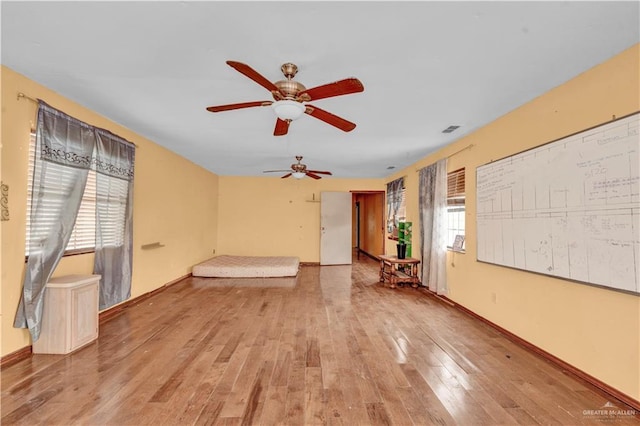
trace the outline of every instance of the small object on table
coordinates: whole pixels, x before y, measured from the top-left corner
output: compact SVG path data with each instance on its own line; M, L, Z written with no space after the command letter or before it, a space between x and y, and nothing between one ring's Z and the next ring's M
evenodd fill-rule
M417 288L420 284L420 280L418 276L418 265L420 264L420 260L412 258L399 259L397 256L391 256L379 255L380 265L380 282L390 281L390 288L394 289L396 286L406 282L411 283L412 287Z

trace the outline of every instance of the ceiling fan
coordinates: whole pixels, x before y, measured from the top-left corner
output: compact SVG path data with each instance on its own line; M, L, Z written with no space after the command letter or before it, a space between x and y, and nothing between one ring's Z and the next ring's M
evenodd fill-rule
M286 79L272 83L248 65L233 61L225 61L228 65L267 89L275 101L257 101L215 106L205 108L212 113L238 109L262 106L272 106L278 118L275 125L274 136L281 136L287 134L290 123L305 113L346 132L353 130L357 125L333 114L305 102L314 101L326 98L361 92L365 89L357 78L348 78L309 89L293 79L299 69L294 63L285 63L280 67Z
M290 170L273 170L265 171L262 173L283 172L287 173L280 178L287 178L291 176L297 179L301 179L305 176L308 176L314 179L321 179L320 174L328 175L332 175L332 173L328 171L308 170L306 165L301 163L303 156L296 156L297 163L292 164Z

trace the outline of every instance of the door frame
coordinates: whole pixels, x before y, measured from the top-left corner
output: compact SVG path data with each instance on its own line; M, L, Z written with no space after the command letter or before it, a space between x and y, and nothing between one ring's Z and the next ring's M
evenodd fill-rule
M385 221L385 214L386 210L385 203L386 190L351 190L353 196L361 195L365 196L370 195L375 195L382 194L381 201L380 212L381 216L379 218L381 224L381 228L379 233L374 234L374 238L379 238L380 246L382 250L382 253L371 253L361 250L361 240L360 235L357 235L356 238L358 243L356 248L359 254L361 252L371 257L377 258L378 255L385 254L386 246L385 237L386 239ZM367 233L367 229L365 225L363 232ZM357 217L356 220L359 222L361 218ZM353 203L355 209L355 200Z

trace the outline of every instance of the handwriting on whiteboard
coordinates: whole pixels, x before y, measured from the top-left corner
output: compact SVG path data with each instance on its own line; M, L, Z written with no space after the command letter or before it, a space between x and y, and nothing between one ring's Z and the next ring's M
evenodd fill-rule
M477 252L478 260L603 286L640 294L640 114L630 116L509 157L477 168Z

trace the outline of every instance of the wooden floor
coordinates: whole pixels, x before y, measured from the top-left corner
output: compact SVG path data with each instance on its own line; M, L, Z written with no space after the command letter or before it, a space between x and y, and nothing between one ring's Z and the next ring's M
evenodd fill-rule
M2 424L89 425L291 424L394 425L638 424L639 418L617 410L629 410L623 404L559 370L536 355L512 343L496 331L420 290L408 287L391 290L378 282L378 263L362 255L352 266L303 266L296 280L188 278L126 310L123 314L101 325L98 341L70 355L36 355L2 370Z

